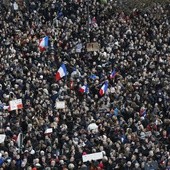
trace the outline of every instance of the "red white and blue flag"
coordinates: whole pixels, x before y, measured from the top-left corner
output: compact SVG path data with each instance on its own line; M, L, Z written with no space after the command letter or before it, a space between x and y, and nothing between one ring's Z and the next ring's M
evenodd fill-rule
M139 115L142 117L146 117L147 112L146 109L147 108L142 107L140 110Z
M102 86L99 92L100 96L102 96L106 93L108 86L108 82L105 82Z
M83 93L88 93L88 86L86 85L81 86L79 89L79 93L80 91L83 95Z
M57 81L61 79L62 78L67 75L67 70L65 64L62 64L58 70L55 76L55 77Z
M46 37L40 39L39 44L39 48L41 52L45 51L48 46L48 40L49 40L48 36L44 36Z
M110 75L110 79L116 78L115 77L117 73L115 69L114 69Z

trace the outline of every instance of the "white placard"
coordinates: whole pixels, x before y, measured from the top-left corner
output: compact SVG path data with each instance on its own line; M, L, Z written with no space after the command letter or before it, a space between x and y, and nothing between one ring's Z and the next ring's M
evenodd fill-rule
M5 139L6 135L4 134L0 134L0 143L3 143Z
M93 43L88 43L86 44L86 48L88 52L93 51L99 51L100 47L99 43L95 42L91 42Z
M65 109L65 101L56 101L56 109Z
M96 152L98 153L87 154L82 156L83 162L85 162L95 160L103 159L103 152Z
M49 129L46 129L44 133L47 134L49 134L53 132L53 129L51 128L47 128Z
M17 100L13 100L9 102L10 110L10 111L14 110L21 109L23 108L22 99L15 99Z

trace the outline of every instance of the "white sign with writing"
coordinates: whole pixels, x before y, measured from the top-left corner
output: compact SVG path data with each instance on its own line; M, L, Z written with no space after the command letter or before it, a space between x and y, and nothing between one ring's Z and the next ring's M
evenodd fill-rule
M65 101L56 101L56 109L65 109Z

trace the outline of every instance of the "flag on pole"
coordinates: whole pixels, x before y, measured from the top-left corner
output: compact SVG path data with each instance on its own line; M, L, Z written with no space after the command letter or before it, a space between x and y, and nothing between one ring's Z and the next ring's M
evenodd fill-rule
M67 70L65 64L62 64L58 70L55 76L56 80L58 81L63 77L67 75Z
M100 96L102 96L106 93L108 86L108 82L105 82L102 86L99 92Z
M145 118L147 113L145 108L142 107L140 110L139 114L140 116Z
M41 52L45 51L48 46L48 40L49 40L48 36L44 36L46 37L41 38L39 42L39 48Z
M44 133L44 134L48 135L52 133L53 131L53 129L51 128L47 128Z
M83 93L88 93L88 86L86 85L81 86L79 89L79 93L80 91L83 95Z
M110 79L116 78L115 77L117 74L116 70L114 69L110 75Z
M19 133L17 139L17 144L20 149L22 147L23 139L23 134L21 133Z

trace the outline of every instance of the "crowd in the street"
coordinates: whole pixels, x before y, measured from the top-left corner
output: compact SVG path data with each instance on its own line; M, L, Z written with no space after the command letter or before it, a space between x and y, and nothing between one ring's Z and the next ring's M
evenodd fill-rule
M108 0L106 4L96 0L26 0L22 5L12 0L8 7L0 3L0 93L1 133L6 135L4 142L0 143L0 170L122 170L170 170L170 42L170 4L163 5L155 4L147 9L133 9L129 14L122 11L116 11L116 1ZM22 99L23 109L11 111L3 106L9 106L9 100ZM82 162L82 156L89 153L103 152L103 159ZM100 44L100 51L88 52L86 48L86 42L96 42ZM66 65L67 75L57 81L55 75L62 64ZM42 52L39 48L39 40L45 36L49 36L48 47ZM23 132L23 142L21 148L17 144L17 135ZM56 101L65 101L65 109L56 109ZM101 96L99 92L104 83L107 83L108 87ZM88 92L82 93L79 89L84 85L88 85ZM49 128L53 128L52 133L48 134L43 133ZM110 77L114 69L115 75Z

